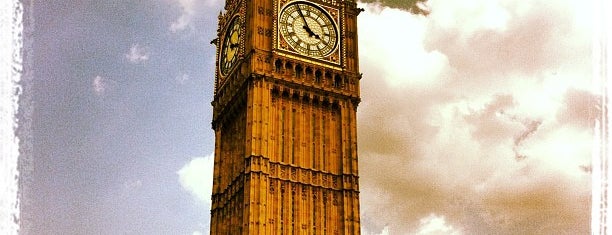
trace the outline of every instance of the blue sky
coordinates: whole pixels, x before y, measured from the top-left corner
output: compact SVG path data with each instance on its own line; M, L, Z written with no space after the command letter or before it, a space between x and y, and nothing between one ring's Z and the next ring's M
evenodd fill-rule
M592 79L592 2L566 0L502 1L477 0L459 1L430 0L426 7L432 11L427 17L411 14L397 0L358 4L366 10L359 17L362 101L358 111L362 225L365 234L483 234L502 231L508 234L559 233L585 233L589 226L591 148L597 102ZM31 234L195 234L208 232L211 154L215 146L210 125L216 48L209 42L216 37L217 17L223 6L222 0L115 0L101 1L49 0L34 3L33 61L34 65L32 135L32 183L22 218L30 218Z
M173 31L171 25L185 13L178 2L167 1L37 1L34 5L35 22L34 45L35 80L33 96L35 115L33 119L34 180L31 211L24 212L33 214L33 234L188 234L206 227L207 208L195 201L179 184L177 171L193 158L205 156L212 151L214 143L210 122L215 47L209 44L216 31L216 14L201 14L182 29ZM218 3L209 7L216 13L222 7Z

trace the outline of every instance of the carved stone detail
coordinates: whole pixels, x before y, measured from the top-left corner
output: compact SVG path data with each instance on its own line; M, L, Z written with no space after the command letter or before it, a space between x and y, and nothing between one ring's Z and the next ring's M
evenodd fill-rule
M356 15L360 12L354 0L308 0L324 9L336 20L340 39L338 49L327 58L319 59L307 58L288 50L283 40L279 40L277 17L282 6L295 0L226 0L224 11L219 13L218 42L233 18L238 16L243 32L249 36L241 37L237 51L238 59L230 72L222 78L217 71L215 75L212 125L216 136L214 182L211 211L211 234L255 234L264 231L274 234L360 234L358 190L356 124L356 108L360 101L359 87L361 76L358 70ZM280 124L280 113L283 109L289 111L286 117L283 128ZM217 52L222 44L217 42ZM288 126L291 132L285 131Z

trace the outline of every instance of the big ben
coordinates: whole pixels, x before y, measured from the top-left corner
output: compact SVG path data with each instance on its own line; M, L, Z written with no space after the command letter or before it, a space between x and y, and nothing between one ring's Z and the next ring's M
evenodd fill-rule
M360 101L357 35L357 16L360 12L354 0L226 0L225 9L219 16L217 47L217 60L212 127L215 132L215 152L210 234L360 234L358 166L356 112Z

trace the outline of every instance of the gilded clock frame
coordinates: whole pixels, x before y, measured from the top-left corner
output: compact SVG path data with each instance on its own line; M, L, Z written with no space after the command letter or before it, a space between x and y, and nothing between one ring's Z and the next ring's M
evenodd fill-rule
M246 20L245 16L247 11L246 0L233 0L231 1L226 1L224 9L227 11L224 13L220 13L218 17L219 21L219 26L217 29L217 33L216 46L217 44L215 67L215 93L224 86L227 80L236 74L236 71L244 61L245 55L245 44L247 35ZM225 76L221 71L220 64L222 52L223 40L229 29L231 23L237 16L240 27L240 31L244 34L239 38L239 45L237 53L237 60Z
M244 25L241 18L238 14L236 14L229 18L226 25L223 29L223 33L219 41L219 55L217 61L217 65L220 77L224 78L231 74L239 62L242 55L244 40L245 32ZM228 35L232 30L234 24L238 24L238 30L239 34L237 50L234 55L235 60L226 70L228 71L224 74L222 63L224 59L224 54L226 49L224 44L227 39L230 35Z
M294 0L280 0L274 2L275 17L273 21L273 37L274 51L275 53L283 56L300 60L305 60L315 64L334 69L340 70L343 60L342 53L344 45L342 41L343 27L341 19L341 14L340 7L327 3L316 1ZM294 2L303 2L314 5L319 8L333 20L336 27L336 47L331 53L324 57L318 58L310 57L301 53L294 49L288 44L280 33L279 22L282 11L285 7Z

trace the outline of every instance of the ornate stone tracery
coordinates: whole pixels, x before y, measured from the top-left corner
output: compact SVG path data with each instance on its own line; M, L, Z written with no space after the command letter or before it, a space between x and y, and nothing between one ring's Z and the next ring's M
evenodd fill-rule
M238 45L238 60L223 78L216 72L212 125L215 132L215 162L212 203L211 234L359 234L359 197L357 156L356 107L360 103L359 84L361 77L358 69L356 18L359 12L354 0L226 0L225 11L219 14L218 41L223 39L226 26L233 17L239 17L244 34ZM339 47L330 58L314 59L281 48L283 42L278 41L277 17L282 6L293 1L302 1L316 4L329 13L339 26Z

